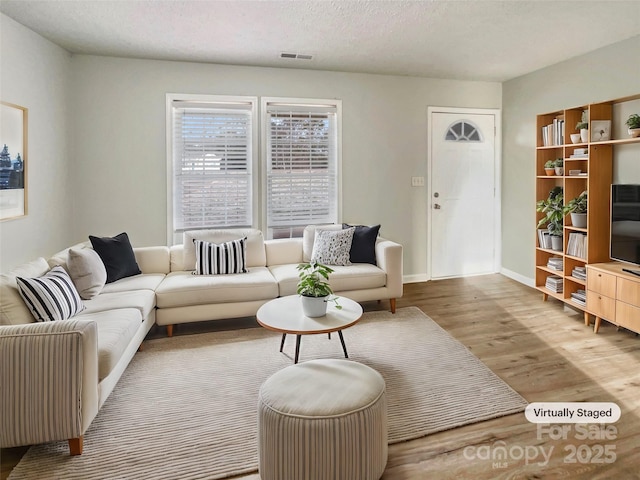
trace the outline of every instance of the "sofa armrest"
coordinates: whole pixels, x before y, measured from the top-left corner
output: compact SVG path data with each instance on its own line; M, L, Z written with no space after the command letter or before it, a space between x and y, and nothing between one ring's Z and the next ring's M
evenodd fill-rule
M169 247L165 246L152 246L148 247L138 247L134 248L134 254L141 271L146 274L157 273L168 274L170 271L170 262Z
M0 406L0 447L10 447L81 438L98 411L98 365L97 328L95 322L87 320L71 319L69 320L0 327Z
M398 298L402 297L403 291L403 248L401 244L379 237L375 246L377 265L386 272L386 285L389 290L389 294L390 298Z

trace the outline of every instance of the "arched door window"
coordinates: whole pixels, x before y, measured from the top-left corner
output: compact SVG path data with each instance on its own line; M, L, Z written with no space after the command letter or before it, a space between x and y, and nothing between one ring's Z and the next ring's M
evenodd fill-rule
M445 141L460 141L481 142L482 140L480 132L476 126L471 122L467 120L460 120L451 125L446 132Z

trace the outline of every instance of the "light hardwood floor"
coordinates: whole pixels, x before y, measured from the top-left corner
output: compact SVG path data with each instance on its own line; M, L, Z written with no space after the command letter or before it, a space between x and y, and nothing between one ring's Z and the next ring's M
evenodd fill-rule
M439 433L423 438L390 446L388 463L382 480L435 479L613 479L622 480L640 479L640 337L604 322L597 335L583 323L583 315L574 313L555 300L543 301L539 292L500 275L489 275L405 285L405 294L398 302L398 308L412 305L417 306L466 346L490 368L530 402L588 401L617 403L622 411L621 419L615 425L616 432L612 439L592 438L583 440L573 425L564 439L550 438L549 432L541 432L520 413ZM6 477L26 449L2 449L2 480ZM178 328L177 334L217 328L222 324L211 323ZM387 303L368 302L363 305L367 311L387 308ZM608 464L605 455L599 455L607 444L608 453L615 452L616 460ZM499 446L506 448L507 458L503 460L490 458L500 452ZM259 475L239 476L236 480L259 480ZM600 437L604 430L598 426L590 433ZM162 329L156 329L150 335L163 335ZM546 465L542 452L550 458ZM532 459L519 458L527 453Z

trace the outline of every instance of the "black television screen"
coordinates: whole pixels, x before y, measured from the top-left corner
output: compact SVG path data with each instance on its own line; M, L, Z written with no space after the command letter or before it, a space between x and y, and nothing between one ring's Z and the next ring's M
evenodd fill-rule
M611 224L610 255L611 259L640 265L640 185L630 184L613 184L611 191Z

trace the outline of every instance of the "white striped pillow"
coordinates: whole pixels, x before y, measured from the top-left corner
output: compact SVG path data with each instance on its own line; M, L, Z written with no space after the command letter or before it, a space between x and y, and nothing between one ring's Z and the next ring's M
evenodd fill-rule
M27 306L37 321L42 322L68 319L85 309L83 302L71 279L62 266L55 266L43 276L36 278L30 278L16 277L19 292Z
M206 241L194 239L194 243L196 252L196 267L193 273L197 275L232 274L249 272L246 268L246 247L247 237L220 244L211 243Z

